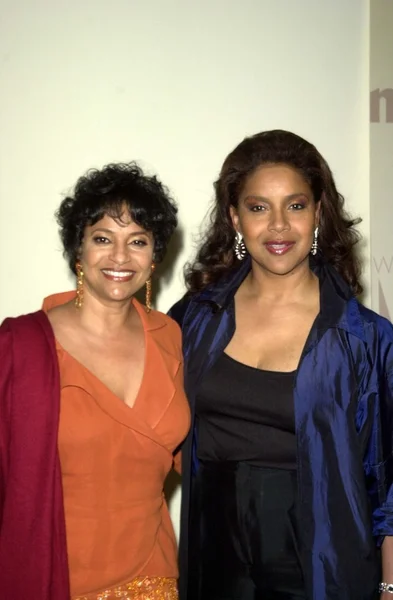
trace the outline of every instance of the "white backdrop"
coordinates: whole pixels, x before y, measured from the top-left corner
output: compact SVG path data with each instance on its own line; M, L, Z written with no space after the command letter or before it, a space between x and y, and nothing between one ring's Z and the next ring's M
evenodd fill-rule
M162 286L157 306L164 311L183 293L182 266L192 252L193 240L212 195L212 184L227 153L246 135L273 128L290 129L314 142L329 162L350 208L364 219L366 281L369 277L369 156L368 100L369 18L367 0L330 0L324 3L311 0L114 0L0 0L0 318L38 309L44 296L73 286L62 257L53 214L63 196L86 169L115 161L138 160L143 166L159 174L178 200L184 236L183 248L174 265L173 277ZM173 514L178 513L175 499Z
M371 260L372 303L375 310L391 320L393 316L393 261L392 238L393 180L393 37L393 3L382 0L375 0L371 3L370 26L370 182L371 234L370 238Z

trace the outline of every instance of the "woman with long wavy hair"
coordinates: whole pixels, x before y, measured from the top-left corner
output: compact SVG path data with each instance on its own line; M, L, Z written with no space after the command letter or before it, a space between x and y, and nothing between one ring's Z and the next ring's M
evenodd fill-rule
M327 163L314 146L293 133L277 130L260 133L243 140L226 158L215 186L216 194L209 227L195 261L186 271L188 293L170 312L182 326L186 390L192 408L192 428L182 450L183 488L180 551L180 600L305 600L368 600L393 594L393 472L392 449L393 411L393 328L389 322L367 309L355 298L361 293L360 266L354 248L360 237L355 228L358 222L348 216Z

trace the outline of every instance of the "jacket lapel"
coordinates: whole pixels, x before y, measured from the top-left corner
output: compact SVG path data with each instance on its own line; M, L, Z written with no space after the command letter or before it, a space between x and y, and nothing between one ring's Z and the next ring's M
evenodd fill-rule
M145 333L145 371L141 389L147 387L149 395L144 395L144 403L136 402L135 411L140 419L155 437L156 435L154 431L168 409L175 396L176 389L174 381L181 364L180 356L181 352L180 344L176 348L176 343L168 325L168 317L156 311L147 314L142 305L134 300L134 305L140 315Z

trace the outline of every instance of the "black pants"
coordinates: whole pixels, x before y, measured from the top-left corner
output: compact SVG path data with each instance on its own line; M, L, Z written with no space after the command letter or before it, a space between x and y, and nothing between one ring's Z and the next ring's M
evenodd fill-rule
M297 541L297 523L295 502L296 494L296 472L255 467L247 463L225 462L205 462L200 467L193 486L193 504L190 527L189 600L305 600L304 585Z

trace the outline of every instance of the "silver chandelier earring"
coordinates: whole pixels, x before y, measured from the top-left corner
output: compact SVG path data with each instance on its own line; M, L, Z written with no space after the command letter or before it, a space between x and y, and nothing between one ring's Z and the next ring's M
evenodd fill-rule
M319 230L318 225L315 229L314 234L314 239L311 248L311 253L314 257L317 253L318 247L318 234Z
M236 256L238 260L242 260L245 258L247 251L243 240L243 236L238 232L236 234L234 247L234 251Z

